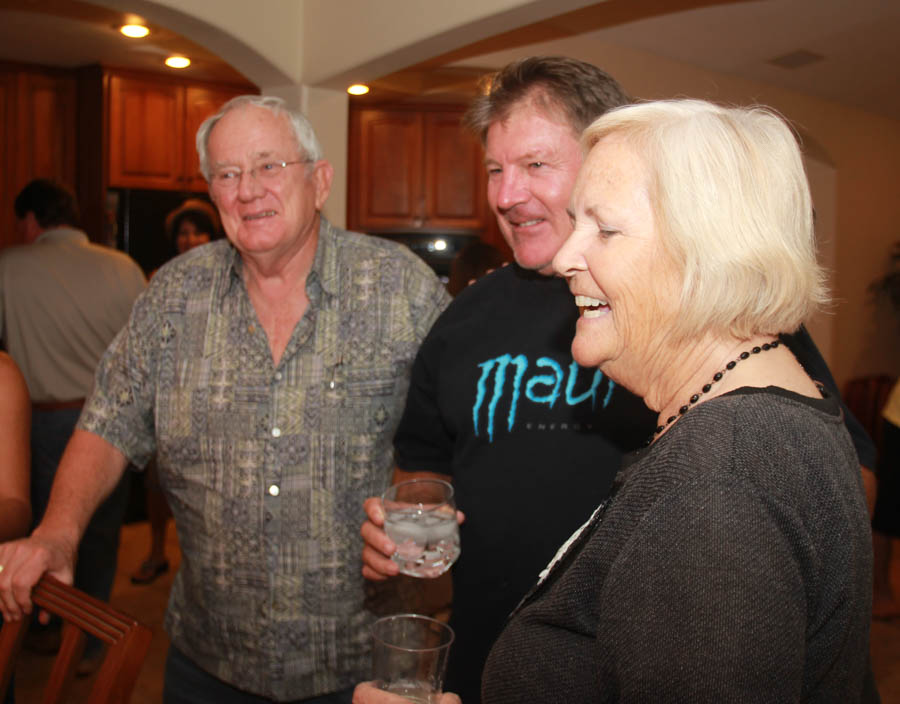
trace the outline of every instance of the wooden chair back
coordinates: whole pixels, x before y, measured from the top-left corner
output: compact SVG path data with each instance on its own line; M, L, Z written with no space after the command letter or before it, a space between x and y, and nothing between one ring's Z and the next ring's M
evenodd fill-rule
M152 633L149 628L105 603L55 579L45 575L31 592L34 605L62 618L62 642L41 700L42 704L56 704L66 701L66 694L83 651L87 633L96 637L107 646L105 657L97 673L87 704L127 704L150 644ZM22 645L30 621L27 617L15 622L4 622L0 634L0 701L3 698L13 673L16 657Z

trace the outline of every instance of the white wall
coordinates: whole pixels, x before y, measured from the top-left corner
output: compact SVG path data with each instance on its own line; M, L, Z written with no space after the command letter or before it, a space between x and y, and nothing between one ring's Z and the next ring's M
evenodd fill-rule
M370 0L304 0L305 31L303 45L303 82L322 87L344 87L352 82L371 80L479 40L562 13L595 4L596 0Z
M816 214L816 233L818 246L819 262L829 274L829 288L833 290L836 269L837 233L836 212L835 205L837 193L837 184L836 171L833 166L816 159L806 158L805 164ZM834 367L835 359L835 315L833 311L841 306L839 302L835 302L834 307L814 314L805 324L830 367Z

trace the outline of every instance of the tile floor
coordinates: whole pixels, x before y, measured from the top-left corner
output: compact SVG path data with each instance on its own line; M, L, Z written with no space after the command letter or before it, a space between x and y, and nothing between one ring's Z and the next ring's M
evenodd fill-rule
M174 528L170 526L168 537L168 553L172 569L149 586L135 586L130 583L129 576L143 560L149 539L147 523L127 524L123 529L119 555L119 568L111 601L114 606L133 615L154 629L154 638L131 700L131 704L159 704L161 700L163 672L168 640L162 628L162 622L170 586L180 558ZM871 648L874 671L883 704L900 704L900 619L892 622L875 622L872 627ZM32 704L39 701L40 688L48 674L52 659L47 656L36 655L26 651L20 661L16 676L17 704ZM85 701L90 688L91 678L76 680L70 701L74 704ZM900 545L895 544L892 577L896 590L900 594Z

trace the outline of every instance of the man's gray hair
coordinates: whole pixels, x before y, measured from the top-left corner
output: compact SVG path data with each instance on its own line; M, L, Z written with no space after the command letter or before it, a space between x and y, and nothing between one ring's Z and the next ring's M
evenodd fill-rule
M242 95L230 100L222 106L218 112L205 120L199 128L196 137L196 146L199 157L200 170L209 183L211 176L208 153L208 142L213 128L223 116L232 110L248 105L266 109L278 116L284 116L288 118L299 149L302 153L302 157L314 162L323 158L321 145L308 119L300 112L289 108L283 99L274 96Z

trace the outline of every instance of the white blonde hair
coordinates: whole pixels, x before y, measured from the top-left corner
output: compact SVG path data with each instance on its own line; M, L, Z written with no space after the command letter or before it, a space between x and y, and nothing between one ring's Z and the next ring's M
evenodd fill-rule
M817 263L812 203L797 140L783 119L767 107L727 108L697 100L675 100L641 103L612 110L595 121L581 136L586 152L606 136L615 135L632 147L645 164L655 220L663 247L682 273L681 310L674 334L683 338L697 336L707 330L746 339L756 334L794 332L816 307L828 302L824 273Z

